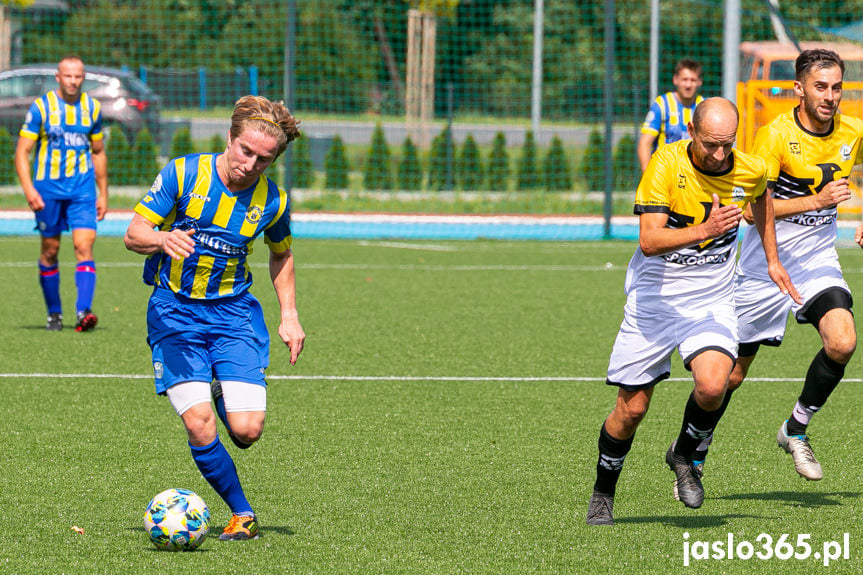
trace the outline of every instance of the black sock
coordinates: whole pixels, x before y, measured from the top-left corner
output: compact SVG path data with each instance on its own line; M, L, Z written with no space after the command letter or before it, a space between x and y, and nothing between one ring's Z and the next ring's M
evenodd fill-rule
M715 412L717 421L715 425L717 425L722 416L725 412L727 408L734 390L728 389L726 392L723 402L718 410ZM706 448L702 450L697 448L693 453L692 459L699 461L704 461L708 451Z
M621 472L625 457L630 450L635 436L622 440L613 437L607 432L604 422L598 439L599 456L596 469L597 475L594 490L614 497L617 482Z
M825 403L844 375L845 365L836 362L828 357L823 347L815 357L809 366L802 392L798 400L802 405L813 411L818 411ZM788 435L804 435L808 424L798 421L792 412L786 427Z
M722 414L722 407L712 411L706 411L696 403L694 390L687 401L680 433L678 437L674 451L677 455L682 455L691 460L694 452L700 443L712 433L719 418Z

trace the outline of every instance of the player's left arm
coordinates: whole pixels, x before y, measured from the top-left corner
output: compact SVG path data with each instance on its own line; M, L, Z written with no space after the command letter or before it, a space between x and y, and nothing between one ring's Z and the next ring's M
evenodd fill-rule
M750 203L753 220L762 242L767 262L769 276L784 294L789 295L797 304L802 304L802 300L780 260L778 254L775 229L775 218L773 212L773 203L770 189L766 189L764 193Z
M98 193L96 202L97 214L97 219L102 220L106 215L108 208L108 181L107 156L105 148L104 138L91 140L91 154Z
M271 251L269 261L270 274L280 307L280 321L278 332L282 340L290 349L290 362L293 366L304 348L305 334L299 321L296 303L295 272L292 250L289 248L279 252Z

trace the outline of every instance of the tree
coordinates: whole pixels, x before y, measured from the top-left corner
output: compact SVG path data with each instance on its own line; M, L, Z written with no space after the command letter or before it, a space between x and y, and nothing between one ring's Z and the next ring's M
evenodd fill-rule
M131 172L132 176L131 184L136 185L150 185L159 172L159 165L158 161L157 148L149 131L145 128L138 132L135 142L132 148L132 157L134 161Z
M615 180L615 190L621 190L634 191L639 183L641 172L640 165L637 158L635 138L628 134L621 137L614 151L613 161Z
M398 166L398 172L397 176L399 189L415 191L421 189L423 176L422 171L422 166L419 159L416 146L413 143L410 137L406 137L402 146L401 160Z
M392 178L390 162L390 153L381 124L379 122L373 131L371 145L364 172L364 184L366 189L373 190L388 190L392 188Z
M314 183L315 174L310 154L309 141L306 135L303 134L291 144L292 162L292 187L310 189Z
M435 137L432 142L429 154L429 167L428 182L429 188L436 190L441 190L446 188L452 174L448 173L452 169L452 165L448 165L447 150L448 142L451 141L450 136L450 129L448 125L444 130ZM455 155L455 149L452 150L453 158Z
M109 137L106 146L106 151L109 161L109 183L122 186L133 183L133 173L134 165L131 148L122 129L111 129Z
M503 132L498 132L495 136L490 154L488 166L488 189L494 191L507 191L509 187L510 167L509 155L506 146L506 139Z
M226 141L217 133L212 136L210 140L208 145L208 149L202 152L209 153L221 153L225 151L226 147Z
M175 132L172 138L170 152L170 157L175 158L195 153L195 151L189 128L183 127Z
M590 132L588 143L577 169L577 175L582 180L589 190L602 190L604 187L604 139L599 130L595 129Z
M538 151L532 131L526 131L525 140L522 148L522 152L517 169L517 187L521 190L532 190L540 188L542 184L539 171L538 163Z
M570 166L562 142L558 136L554 136L552 140L551 146L546 156L544 166L544 170L546 189L553 191L563 191L572 189L572 176Z
M467 190L479 190L484 180L484 171L478 147L472 135L468 134L463 145L458 164L459 180L462 189Z
M343 142L340 136L335 135L332 144L325 157L325 169L326 173L325 186L328 189L344 189L348 188L349 182L348 176L349 172L349 167Z
M15 184L16 180L14 162L15 149L16 145L12 137L4 127L0 127L0 185L6 185Z

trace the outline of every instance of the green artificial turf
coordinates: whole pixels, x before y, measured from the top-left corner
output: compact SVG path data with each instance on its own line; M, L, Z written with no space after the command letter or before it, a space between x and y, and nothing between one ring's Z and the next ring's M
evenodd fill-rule
M825 470L822 482L807 482L795 474L790 457L776 447L775 434L797 398L805 370L821 344L812 327L791 324L782 347L763 350L720 425L705 470L705 503L690 511L671 498L672 474L664 464L664 452L677 433L692 382L676 356L670 381L660 384L624 467L615 503L615 527L588 527L584 519L595 473L597 435L617 393L603 382L610 349L622 315L624 274L634 243L436 242L294 240L300 317L308 337L305 351L294 368L275 332L278 311L266 267L266 247L261 243L253 255L256 293L266 310L272 341L267 425L262 440L247 452L228 446L262 526L262 539L234 544L215 540L230 512L193 465L181 423L166 399L155 396L144 320L149 289L140 280L143 257L125 251L120 238L100 237L96 246L98 328L82 335L71 329L75 294L71 241L65 236L61 255L61 281L68 327L60 333L48 333L36 267L38 239L0 236L0 318L3 461L0 465L0 506L6 520L0 535L0 573L672 573L676 572L737 573L860 572L863 482L860 357L851 360L845 379L810 426L814 449ZM192 488L208 502L214 519L210 538L193 553L161 553L149 544L141 520L150 497L168 487ZM684 568L684 543L748 541L763 555L766 534L776 543L784 533L796 552L800 534L820 554L825 541L841 541L849 532L850 556L823 567L823 559L694 559ZM839 251L853 292L863 294L863 251L846 247Z

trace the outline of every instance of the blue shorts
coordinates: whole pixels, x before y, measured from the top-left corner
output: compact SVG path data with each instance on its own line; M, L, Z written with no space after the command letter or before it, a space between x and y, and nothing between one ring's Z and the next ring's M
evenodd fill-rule
M214 379L265 385L265 372L269 362L269 337L261 306L249 292L223 300L209 301L194 300L177 295L167 289L156 287L149 301L147 314L148 342L152 350L156 391L160 395L174 384L190 381L210 382Z
M43 237L55 237L70 229L86 228L95 230L97 226L96 200L94 196L88 195L82 197L58 199L42 195L45 206L42 210L35 212L36 228Z

